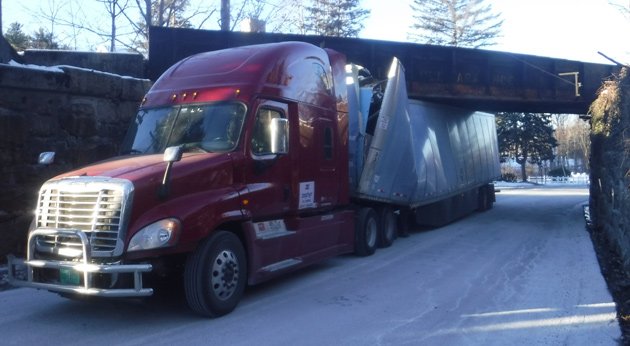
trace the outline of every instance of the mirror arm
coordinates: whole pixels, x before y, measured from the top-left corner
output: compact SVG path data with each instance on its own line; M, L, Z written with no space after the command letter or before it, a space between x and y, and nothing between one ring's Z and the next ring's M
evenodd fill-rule
M166 168L164 174L163 179L160 186L158 190L158 197L161 199L166 199L170 192L171 173L172 169L173 163L181 160L183 153L183 146L173 146L175 147L170 147L165 150L163 161L167 162Z
M160 199L164 199L168 197L170 188L170 175L172 168L173 162L170 160L167 164L164 174L163 179L158 191L158 196Z

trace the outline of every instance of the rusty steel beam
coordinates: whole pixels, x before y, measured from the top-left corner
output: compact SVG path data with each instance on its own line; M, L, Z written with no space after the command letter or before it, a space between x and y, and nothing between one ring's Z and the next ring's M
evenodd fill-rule
M153 81L173 63L195 53L253 44L287 41L305 41L322 47L331 48L346 54L348 61L367 67L377 78L384 79L393 56L399 57L405 67L410 97L455 105L478 110L495 112L506 111L587 114L588 109L603 81L619 70L616 66L485 50L359 39L283 34L247 33L152 27L150 35L148 74Z

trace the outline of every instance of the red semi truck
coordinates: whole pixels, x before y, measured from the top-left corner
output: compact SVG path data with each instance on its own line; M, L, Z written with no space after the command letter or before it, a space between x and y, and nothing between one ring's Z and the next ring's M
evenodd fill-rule
M493 115L408 99L402 65L394 58L386 85L354 65L346 65L345 55L298 41L235 48L195 55L176 63L157 80L145 97L123 143L120 156L69 172L47 181L40 190L33 223L29 234L26 259L9 257L9 277L14 285L48 290L66 296L141 297L153 294L142 277L162 274L183 280L187 302L194 311L207 316L220 316L234 310L246 287L339 254L371 255L378 246L387 247L396 239L397 224L404 229L410 223L444 224L475 210L488 210L494 201L493 179L499 175L497 142Z

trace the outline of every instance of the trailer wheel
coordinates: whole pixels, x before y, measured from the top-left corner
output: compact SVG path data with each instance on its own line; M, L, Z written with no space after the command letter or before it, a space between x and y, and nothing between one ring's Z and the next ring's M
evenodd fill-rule
M355 233L355 254L359 256L367 256L371 255L375 252L377 245L378 232L379 226L376 213L372 208L365 207L360 209L357 218Z
M492 208L493 204L493 202L490 187L487 186L483 186L479 188L478 202L478 206L477 210L481 212L486 211Z
M396 237L397 229L397 222L396 217L391 207L387 206L379 207L379 219L380 225L378 233L378 243L379 247L384 248L391 246L394 241Z
M218 231L203 242L189 257L186 264L184 275L184 283L187 302L191 309L200 314L209 317L216 317L224 315L235 309L243 294L246 284L247 276L245 252L239 238L232 233L224 231Z

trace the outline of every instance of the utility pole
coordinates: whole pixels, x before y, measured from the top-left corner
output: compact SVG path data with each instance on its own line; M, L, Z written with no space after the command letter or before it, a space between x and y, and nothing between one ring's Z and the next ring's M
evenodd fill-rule
M230 0L221 0L221 30L224 31L229 31L230 29Z

